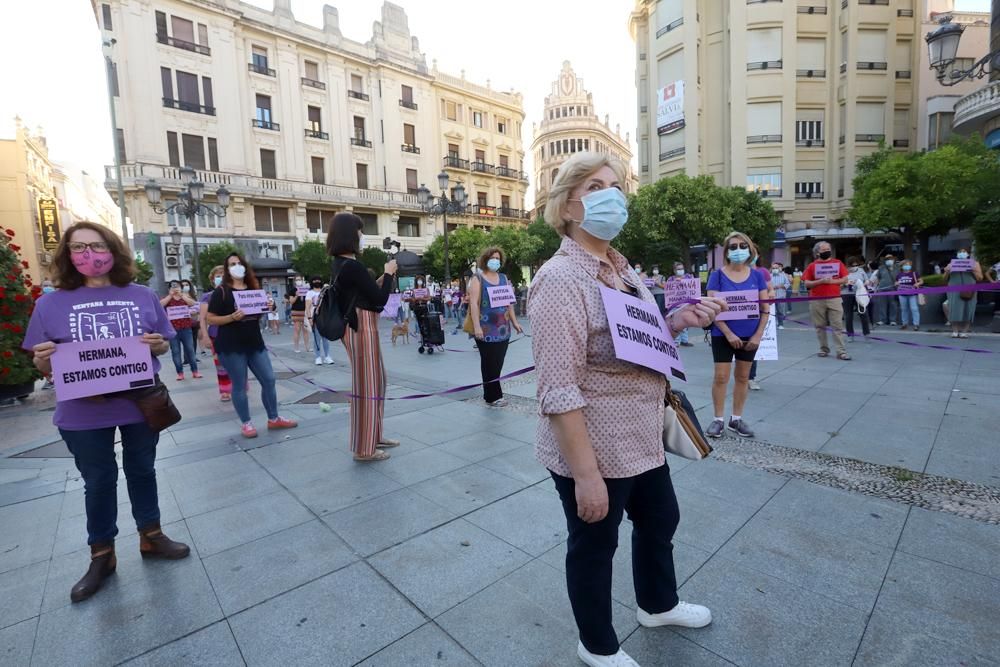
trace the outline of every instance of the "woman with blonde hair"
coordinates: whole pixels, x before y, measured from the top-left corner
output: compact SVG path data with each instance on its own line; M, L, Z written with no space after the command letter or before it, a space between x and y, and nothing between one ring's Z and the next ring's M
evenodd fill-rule
M714 418L705 433L710 437L721 437L724 427L741 437L754 437L753 433L741 418L748 394L751 368L768 320L768 309L760 308L758 319L718 321L711 327L711 341L714 364L714 374L712 390ZM739 232L731 232L722 243L724 267L711 272L706 289L710 296L735 291L754 291L760 300L768 299L769 287L763 275L752 266L758 252L757 247L749 237ZM731 372L734 376L733 409L728 425L724 421L725 398Z
M637 665L620 647L612 622L611 579L619 527L626 509L632 522L633 571L639 623L647 627L667 626L703 627L712 621L708 608L678 601L671 542L680 517L662 442L668 382L663 374L617 358L600 288L611 288L655 305L655 300L621 254L609 246L627 221L627 205L622 190L626 177L623 165L605 155L583 151L565 161L550 191L544 219L563 237L559 251L537 273L530 289L528 309L533 329L533 352L537 370L537 394L541 417L536 436L536 458L550 471L563 506L569 532L566 565L568 593L580 636L576 654L590 666ZM665 320L672 336L687 327L706 327L724 307L718 299L704 298L698 304L669 311Z
M506 275L499 272L505 260L503 250L497 247L489 247L482 252L478 261L479 273L470 280L468 290L475 342L481 356L481 373L483 382L484 400L489 406L502 407L507 404L498 379L501 374L512 328L520 334L523 330L517 320L513 304L492 307L489 294L490 289L509 284Z

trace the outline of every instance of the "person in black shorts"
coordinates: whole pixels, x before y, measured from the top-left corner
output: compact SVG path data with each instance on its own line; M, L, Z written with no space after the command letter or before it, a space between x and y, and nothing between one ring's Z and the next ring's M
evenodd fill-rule
M761 307L756 318L716 321L711 328L711 334L714 370L712 393L714 409L714 419L706 431L709 437L720 437L726 427L740 437L753 437L754 433L743 420L742 415L749 390L749 377L754 358L764 332L768 316L767 307ZM732 231L723 243L724 266L710 274L707 286L708 296L725 297L726 292L747 291L755 293L758 300L768 299L768 288L762 273L753 269L753 259L759 254L755 245L745 234ZM733 410L727 425L724 421L725 400L731 372L734 377ZM733 372L733 358L737 361Z

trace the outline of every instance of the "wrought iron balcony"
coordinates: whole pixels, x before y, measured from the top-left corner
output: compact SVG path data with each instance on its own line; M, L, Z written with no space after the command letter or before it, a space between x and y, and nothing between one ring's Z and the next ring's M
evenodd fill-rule
M509 166L498 165L496 168L496 175L502 177L511 178L516 179L520 177L521 173L519 170L511 168Z
M197 53L204 55L211 55L211 50L209 47L172 37L165 34L157 33L156 38L159 43L171 46L180 49Z
M823 199L825 193L821 192L802 192L796 191L795 196L796 199Z
M248 70L256 73L272 77L276 76L275 70L270 68L265 65L255 63L251 62L252 63L248 63Z
M826 69L797 69L796 72L796 76L802 78L825 78L826 74Z
M877 143L885 139L885 134L855 134L855 142L860 143Z
M409 153L418 154L420 153L420 148L414 145L410 144L403 143L401 146L401 151Z
M308 128L304 130L305 137L327 140L329 139L329 134L320 130Z
M443 159L443 167L457 169L466 170L470 170L470 164L468 160L461 159L457 156L445 156Z
M659 29L656 34L657 38L683 25L684 21L683 17L682 17Z
M782 189L767 189L759 188L754 190L752 190L764 198L780 198L782 195Z
M827 6L804 5L800 5L797 9L797 13L804 14L827 14Z
M208 106L195 103L187 102L170 98L162 98L163 106L167 108L172 108L180 110L214 116L216 111L214 106Z
M887 62L859 61L855 64L858 71L876 71L887 70Z
M816 147L825 147L825 139L800 139L796 141L796 146L799 147L811 148Z
M769 61L753 62L747 63L747 71L770 70L779 70L783 68L783 60L776 60L774 61Z
M351 145L360 147L369 148L373 147L371 141L363 138L356 137L352 137L350 140Z
M858 0L858 5L890 5L889 0Z
M495 169L494 165L479 161L475 161L470 163L471 171L475 172L493 174L495 173Z
M914 9L897 9L897 17L914 17Z
M777 143L781 143L782 139L782 134L766 134L764 135L751 135L747 136L747 143L750 144Z
M898 79L909 80L912 76L911 70L897 70L895 73L895 78Z
M306 77L301 77L301 81L302 85L303 85L321 90L326 90L326 85L324 82L316 80Z
M251 122L252 127L261 129L265 129L275 131L280 131L280 126L278 123L267 120L256 119L252 119Z
M659 160L660 162L684 155L686 151L686 147L682 146L668 151L659 153Z
M369 101L370 99L369 95L365 93L359 91L351 90L347 90L348 97L364 101Z
M414 110L418 110L418 104L411 100L399 99L399 106Z

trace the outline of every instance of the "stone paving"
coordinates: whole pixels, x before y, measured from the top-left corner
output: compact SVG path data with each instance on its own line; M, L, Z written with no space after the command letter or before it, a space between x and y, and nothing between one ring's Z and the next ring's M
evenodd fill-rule
M350 386L343 350L334 345L335 366L313 367L312 356L291 354L289 335L268 339L287 378L278 383L284 413L301 419L299 429L244 442L231 407L218 403L213 379L169 383L185 419L161 438L158 463L163 521L170 535L192 544L193 557L173 563L141 561L124 485L120 486L119 570L97 597L72 606L67 593L87 564L82 484L51 424L51 397L46 394L0 415L0 665L43 665L575 665L576 635L563 580L565 524L551 481L532 456L535 384L531 374L508 383L509 409L484 406L474 392L386 403L386 429L405 442L387 463L357 465L346 450L347 406L343 402L298 403L318 391L305 378L342 390ZM782 361L760 363L761 391L752 393L744 416L758 433L755 441L721 441L717 458L701 462L670 460L682 516L674 546L681 598L710 605L715 623L702 630L646 630L636 624L627 522L623 524L613 583L616 627L627 651L642 665L900 665L1000 665L1000 525L800 479L788 462L857 460L843 467L882 471L894 483L940 479L940 491L982 489L987 503L1000 493L1000 448L996 435L1000 337L976 336L969 346L993 350L991 355L927 350L892 344L852 343L853 362L815 358L812 332L791 328L780 332ZM449 337L448 348L468 351L420 356L414 344L385 347L392 397L476 382L479 359L462 335ZM691 379L685 388L703 420L710 419L710 353L700 340L684 356ZM530 366L530 341L512 344L505 370ZM890 333L886 337L913 342L942 342L941 335Z

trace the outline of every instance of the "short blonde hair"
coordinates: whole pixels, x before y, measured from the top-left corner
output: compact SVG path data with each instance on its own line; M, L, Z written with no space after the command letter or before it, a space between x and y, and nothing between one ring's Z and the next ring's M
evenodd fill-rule
M580 152L571 156L561 167L548 195L544 216L545 221L550 225L563 237L566 233L566 221L563 217L563 211L572 191L587 179L586 178L604 166L610 167L623 189L626 181L626 171L621 161L608 155L594 152Z
M723 251L723 259L726 264L730 263L728 256L728 246L731 240L736 239L741 242L748 243L750 254L745 264L752 267L753 260L759 255L757 247L753 241L746 235L741 232L734 231L729 233L722 243Z

